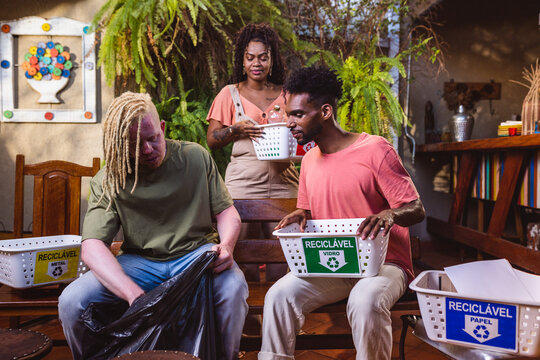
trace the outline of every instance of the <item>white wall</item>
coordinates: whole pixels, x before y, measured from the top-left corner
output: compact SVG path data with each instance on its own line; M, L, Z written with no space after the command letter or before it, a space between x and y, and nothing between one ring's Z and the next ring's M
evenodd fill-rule
M27 163L34 163L49 160L66 160L90 166L93 157L103 157L102 151L101 120L114 95L112 88L107 87L103 74L99 74L98 85L98 123L92 124L19 123L0 123L0 231L13 229L13 217L14 171L16 154L24 154ZM16 1L3 1L0 16L1 20L14 20L29 16L39 16L44 18L65 17L85 22L91 22L93 16L106 0L55 1L18 0ZM31 219L31 202L27 201L25 205L25 217L24 228L29 230ZM82 190L83 198L83 215L86 208L86 196L88 192L88 181L84 181ZM27 181L25 187L27 198L31 197L32 183ZM69 101L79 101L82 99L73 98ZM75 97L83 95L74 94Z

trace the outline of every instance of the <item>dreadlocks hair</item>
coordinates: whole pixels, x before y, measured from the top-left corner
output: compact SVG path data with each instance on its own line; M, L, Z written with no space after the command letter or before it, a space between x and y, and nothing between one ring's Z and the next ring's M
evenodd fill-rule
M309 94L308 101L317 105L330 104L333 108L334 114L337 114L337 104L342 94L342 82L337 76L333 70L323 67L311 66L313 67L302 68L293 72L287 80L283 88L285 92L292 94L298 94L305 93Z
M125 188L127 174L131 174L133 170L130 163L129 145L130 141L129 131L131 126L137 123L137 134L135 162L134 168L135 172L135 179L131 194L137 185L138 177L140 130L140 126L142 119L154 106L149 95L145 94L129 92L124 92L122 95L114 99L108 109L103 126L103 144L105 160L106 164L104 177L102 182L103 190L100 200L105 196L110 200L116 197L120 190ZM112 201L111 201L108 208L110 208Z
M281 85L285 82L286 71L280 50L280 39L277 33L267 24L262 23L260 24L249 24L243 27L237 34L235 42L234 59L234 63L232 79L232 83L238 83L247 79L247 75L243 73L243 64L244 54L248 45L252 41L262 42L270 52L271 62L271 69L267 79L270 82L277 85Z

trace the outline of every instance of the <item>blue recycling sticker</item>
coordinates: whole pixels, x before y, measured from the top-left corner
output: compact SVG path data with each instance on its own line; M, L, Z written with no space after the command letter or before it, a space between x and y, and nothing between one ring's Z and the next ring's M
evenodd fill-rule
M510 350L517 351L517 306L504 304L453 298L446 297L446 339L476 345L480 345Z

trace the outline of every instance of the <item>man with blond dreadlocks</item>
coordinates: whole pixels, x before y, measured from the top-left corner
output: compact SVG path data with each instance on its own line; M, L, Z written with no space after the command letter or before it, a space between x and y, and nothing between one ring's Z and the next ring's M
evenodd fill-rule
M191 142L166 140L164 136L165 122L160 119L149 95L126 92L114 100L108 110L104 124L104 150L106 166L92 179L88 210L84 221L81 250L82 259L91 270L69 285L59 297L59 313L66 337L75 359L86 358L84 343L88 335L80 316L91 302L112 302L120 298L131 304L140 296L180 272L205 251L214 250L219 254L213 265L214 275L214 299L218 326L222 336L227 359L236 358L247 309L247 285L243 274L234 261L232 255L240 227L240 218L215 164L207 151L199 145ZM116 257L108 250L121 225L124 235L121 254ZM217 233L212 226L212 215L217 219Z

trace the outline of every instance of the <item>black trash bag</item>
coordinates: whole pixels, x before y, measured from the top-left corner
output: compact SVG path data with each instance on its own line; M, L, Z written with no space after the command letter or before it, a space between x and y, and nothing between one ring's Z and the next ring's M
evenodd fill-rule
M214 309L213 292L213 275L209 265L217 256L217 252L209 251L203 254L181 273L166 281L133 302L131 307L124 301L113 303L91 303L83 313L82 318L89 332L85 337L83 359L109 359L119 355L145 350L172 350L183 351L199 357L203 360L216 360L225 358L222 341Z

